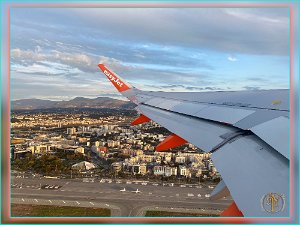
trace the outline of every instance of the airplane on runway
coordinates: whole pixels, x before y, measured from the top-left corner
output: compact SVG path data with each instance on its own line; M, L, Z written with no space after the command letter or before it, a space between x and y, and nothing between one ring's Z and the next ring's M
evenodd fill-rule
M120 192L126 192L126 191L125 187L124 189L121 189Z
M138 189L135 191L131 191L134 193L141 193Z
M287 217L289 213L289 163L290 159L289 134L290 113L289 104L289 89L275 90L205 92L194 93L182 92L155 92L138 90L115 73L110 70L103 64L97 65L121 94L137 105L137 110L141 115L130 125L137 125L153 120L173 133L156 147L156 151L165 151L190 142L207 153L211 153L211 158L215 166L222 177L222 181L216 186L210 195L211 201L231 195L234 201L220 216L274 217Z

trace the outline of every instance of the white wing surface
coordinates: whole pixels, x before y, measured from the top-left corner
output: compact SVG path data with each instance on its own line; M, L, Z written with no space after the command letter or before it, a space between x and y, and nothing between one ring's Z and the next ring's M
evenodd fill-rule
M170 93L166 92L148 92L139 90L127 83L119 76L100 63L99 67L121 94L137 105L137 110L143 115L132 124L153 120L171 131L174 135L156 148L160 150L171 147L175 147L186 142L192 143L202 150L211 153L213 162L223 179L213 192L211 199L224 196L229 191L235 202L231 208L237 207L241 214L232 213L227 215L243 215L249 217L288 217L289 207L289 122L289 90L264 90L258 91L212 92L195 93L179 92Z

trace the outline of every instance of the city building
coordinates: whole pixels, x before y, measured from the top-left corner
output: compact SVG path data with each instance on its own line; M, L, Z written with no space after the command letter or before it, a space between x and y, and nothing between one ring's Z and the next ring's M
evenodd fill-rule
M164 175L164 170L163 166L154 166L153 171L154 175Z
M115 162L111 164L111 167L114 173L115 171L116 173L122 171L122 163L120 162Z
M176 156L175 161L176 163L183 164L186 162L186 157L182 156Z
M82 162L72 165L72 169L82 171L90 170L96 168L96 166L92 163L86 161L82 161Z
M186 167L187 166L184 166L180 165L179 168L179 175L182 176L187 176L188 175L188 171Z
M71 135L76 134L76 128L74 127L70 128L67 128L67 134Z
M85 149L83 147L79 147L75 149L75 153L76 152L83 154L85 153Z

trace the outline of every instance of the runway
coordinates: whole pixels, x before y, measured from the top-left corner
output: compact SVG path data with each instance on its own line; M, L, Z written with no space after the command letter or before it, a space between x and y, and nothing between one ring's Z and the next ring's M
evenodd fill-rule
M188 185L182 186L165 186L155 183L139 183L125 180L121 181L105 181L82 179L79 180L63 179L12 178L12 202L26 204L40 204L67 205L83 207L91 207L110 208L112 211L112 216L143 216L147 210L157 210L167 209L172 211L185 210L195 212L213 211L216 213L222 211L232 203L232 198L227 198L216 201L210 201L207 196L213 189L206 187ZM133 193L138 189L141 193ZM125 188L124 192L119 191L123 189Z

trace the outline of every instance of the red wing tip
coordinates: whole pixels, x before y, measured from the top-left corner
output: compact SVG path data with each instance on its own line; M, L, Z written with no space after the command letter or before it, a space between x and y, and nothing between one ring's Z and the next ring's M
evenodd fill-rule
M105 65L103 64L98 64L98 66L102 71L105 67Z
M107 77L110 81L117 89L120 92L126 91L127 90L131 88L129 87L128 87L124 81L122 81L120 77L119 77L114 73L108 69L107 69L105 65L100 63L98 66Z

